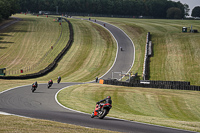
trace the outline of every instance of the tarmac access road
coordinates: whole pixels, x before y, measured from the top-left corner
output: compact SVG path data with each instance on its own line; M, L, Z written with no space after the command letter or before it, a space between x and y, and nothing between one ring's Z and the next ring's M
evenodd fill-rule
M16 20L11 21L0 26L0 30L1 30L17 22L22 20L22 19L14 17L11 17L15 19Z
M176 129L163 127L135 122L106 117L103 119L94 118L90 118L90 114L82 113L68 109L64 108L57 103L56 96L57 92L61 89L66 87L79 84L84 84L82 83L75 83L61 83L60 84L54 83L52 87L48 89L46 84L39 84L37 89L33 94L31 91L31 85L28 85L14 88L0 93L0 112L5 112L11 114L19 115L21 116L49 120L78 125L86 127L97 128L115 131L123 132L146 133L188 133L191 131L187 131ZM124 51L118 51L116 61L113 66L108 73L100 78L110 78L111 74L110 71L118 71L123 70L124 71L128 71L133 63L134 57L134 53L133 49L133 44L126 43L124 42L129 42L128 37L126 38L123 32L116 27L108 24L106 24L106 28L113 34L118 42L118 47L122 46L124 49ZM104 22L97 22L103 26ZM124 61L127 59L128 62Z

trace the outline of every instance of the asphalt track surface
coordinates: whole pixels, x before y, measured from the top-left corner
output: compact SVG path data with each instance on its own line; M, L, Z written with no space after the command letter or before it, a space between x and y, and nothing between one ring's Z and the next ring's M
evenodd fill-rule
M54 83L52 87L48 89L46 84L39 84L37 89L33 94L31 91L31 85L28 85L14 88L0 93L0 111L21 116L33 118L44 119L49 120L78 125L86 127L97 128L115 131L123 132L146 133L185 133L191 131L187 131L170 128L140 123L123 120L107 117L103 119L94 118L90 118L90 114L82 113L78 112L68 109L61 107L56 101L56 95L59 90L65 87L84 83L59 83L61 84ZM116 61L112 68L108 73L101 78L110 78L112 73L111 71L121 71L121 69L125 69L122 71L128 71L133 63L134 57L134 48L132 43L127 36L119 29L111 25L106 24L106 28L110 30L115 37L118 42L118 47L122 46L124 49L124 51L118 51ZM97 22L103 26L104 22ZM131 42L130 44L124 42ZM122 40L119 38L123 38ZM127 63L126 61L127 58Z

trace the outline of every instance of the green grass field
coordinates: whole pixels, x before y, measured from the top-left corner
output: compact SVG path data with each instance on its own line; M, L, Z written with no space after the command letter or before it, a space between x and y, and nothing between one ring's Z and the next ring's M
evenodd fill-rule
M176 128L195 131L200 131L200 107L199 102L200 92L192 91L169 90L145 88L129 87L116 86L95 84L86 84L82 85L78 85L69 87L61 91L58 95L58 101L65 106L77 110L88 113L92 113L94 110L96 102L104 98L109 95L112 96L113 106L108 115L109 116L122 119L147 123Z
M78 133L82 132L93 133L100 133L104 132L111 133L118 133L106 130L92 128L88 128L74 125L57 122L45 120L41 120L29 118L25 118L14 116L0 115L0 120L1 118L0 125L1 125L0 130L1 133L17 132L22 133L44 133L53 133L57 132L62 133Z
M151 19L138 19L122 18L124 19L118 18L93 18L91 19L101 20L112 24L120 28L127 33L132 40L135 46L136 51L135 58L135 62L133 67L131 71L138 72L139 75L142 76L146 39L147 32L151 32L151 38L153 45L153 51L154 55L150 60L150 80L178 81L189 81L193 85L200 85L200 53L200 33L182 33L182 27L189 27L193 26L193 29L198 29L200 32L200 20L173 20Z
M47 66L56 56L62 49L66 44L69 38L69 31L67 23L63 23L63 30L62 35L56 46L51 50L51 46L56 42L60 35L61 28L57 22L54 22L52 18L39 17L33 16L23 16L24 20L16 25L14 25L8 29L1 31L2 38L1 42L6 42L1 46L6 48L4 49L0 49L2 55L0 55L1 61L0 67L6 67L8 72L12 68L19 71L23 67L30 68L32 70L28 73L36 72ZM96 76L100 77L111 67L115 58L116 48L116 43L112 37L109 32L97 25L86 21L75 20L71 19L70 21L72 22L74 31L74 42L72 46L65 56L62 59L59 64L53 72L45 76L37 79L40 80L49 80L50 78L55 79L59 76L63 77L61 80L71 82L71 81L78 82L84 82L94 80ZM17 31L12 27L19 28L27 28L32 27L30 32L21 32L22 30ZM19 39L14 41L15 38L20 38L21 34L26 34L24 35L29 37ZM26 48L19 42L25 40L26 40L27 44ZM46 30L53 30L51 31L43 31L42 28L46 28ZM24 27L24 23L28 21L30 24L25 25ZM48 23L43 25L40 26L40 23ZM34 47L36 52L37 53L32 52ZM11 54L15 49L17 51ZM25 53L21 54L23 50ZM40 39L37 40L38 36ZM11 40L6 40L9 38ZM18 49L16 47L21 47ZM11 57L8 55L12 55ZM34 29L37 28L38 30ZM14 35L11 34L18 34ZM21 15L18 16L21 17Z
M39 68L38 70L47 66L50 62L51 61L47 59L49 59L53 60L49 57L55 58L54 53L57 53L58 49L60 52L60 48L52 50L54 54L50 54L46 55L45 60L44 58L45 54L50 50L51 50L51 46L56 42L60 35L61 31L61 26L50 18L40 17L28 15L15 15L15 17L19 17L23 19L23 20L0 31L1 43L2 50L1 48L0 51L0 61L1 59L0 66L1 68L6 67L7 69L7 75L14 75L19 74L21 68L25 72L29 69L37 71L37 66ZM63 48L65 43L59 43L59 44L61 48L61 44ZM40 62L42 62L43 66L39 67L40 66ZM67 39L67 37L65 41L69 40Z

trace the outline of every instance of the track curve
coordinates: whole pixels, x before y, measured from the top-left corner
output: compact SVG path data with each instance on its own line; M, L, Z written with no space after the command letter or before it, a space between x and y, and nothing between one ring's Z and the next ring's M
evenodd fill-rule
M54 98L57 92L62 88L73 85L82 84L84 83L62 83L58 84L56 83L48 90L46 84L40 84L34 94L31 91L31 85L22 86L14 89L11 89L0 94L0 111L23 116L27 117L43 119L78 125L88 127L105 129L114 131L127 132L132 132L139 133L143 132L154 133L180 133L189 132L191 131L186 131L175 129L157 126L133 122L106 117L103 120L94 118L95 119L91 119L89 114L80 113L65 109L56 103L55 98ZM122 52L118 50L116 61L113 66L110 70L119 71L123 70L124 71L128 71L133 63L134 59L134 48L132 43L129 39L123 32L114 26L106 24L106 28L113 34L118 42L118 47L122 46L126 50ZM111 78L111 71L110 71L101 78ZM103 25L103 22L99 22L99 24Z

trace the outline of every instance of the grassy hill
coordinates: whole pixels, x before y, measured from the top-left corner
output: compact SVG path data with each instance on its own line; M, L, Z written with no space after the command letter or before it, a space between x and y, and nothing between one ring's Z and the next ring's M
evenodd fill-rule
M193 26L193 29L198 29L199 32L200 30L199 20L172 20L150 19L145 19L115 18L92 18L95 19L105 21L117 26L127 33L133 41L136 50L135 59L135 63L131 71L137 72L142 77L142 71L143 67L145 46L146 42L146 38L147 32L151 32L151 38L153 45L153 56L150 60L150 80L183 81L190 81L192 85L200 85L200 53L200 33L182 33L182 27L188 27L189 32L189 27Z
M1 49L0 59L1 59L0 67L7 67L7 75L19 74L15 72L20 72L20 69L22 69L26 72L27 68L29 70L27 73L37 72L41 69L46 67L56 56L62 49L66 44L69 38L69 33L67 23L63 22L61 27L58 22L54 22L52 18L41 17L26 15L16 15L16 17L22 17L24 20L0 32L1 38L2 47L5 47L5 49ZM69 81L67 82L75 81L82 82L94 80L96 76L100 76L104 74L112 65L115 58L116 49L116 45L114 40L108 31L95 24L86 21L76 20L70 19L71 23L73 24L74 31L74 43L70 49L53 72L41 78L36 79L39 81L45 80L49 80L50 78L55 79L59 76L63 77L61 81ZM59 38L59 40L52 50L51 45L52 47Z
M91 114L94 110L95 105L97 101L103 99L109 95L111 96L113 104L111 105L113 106L108 115L108 116L123 119L164 126L182 129L194 131L200 131L200 109L199 102L200 92L192 91L169 90L159 89L144 88L132 87L127 87L107 85L93 84L86 84L82 85L78 85L69 87L61 91L58 95L58 99L61 104L70 108Z

